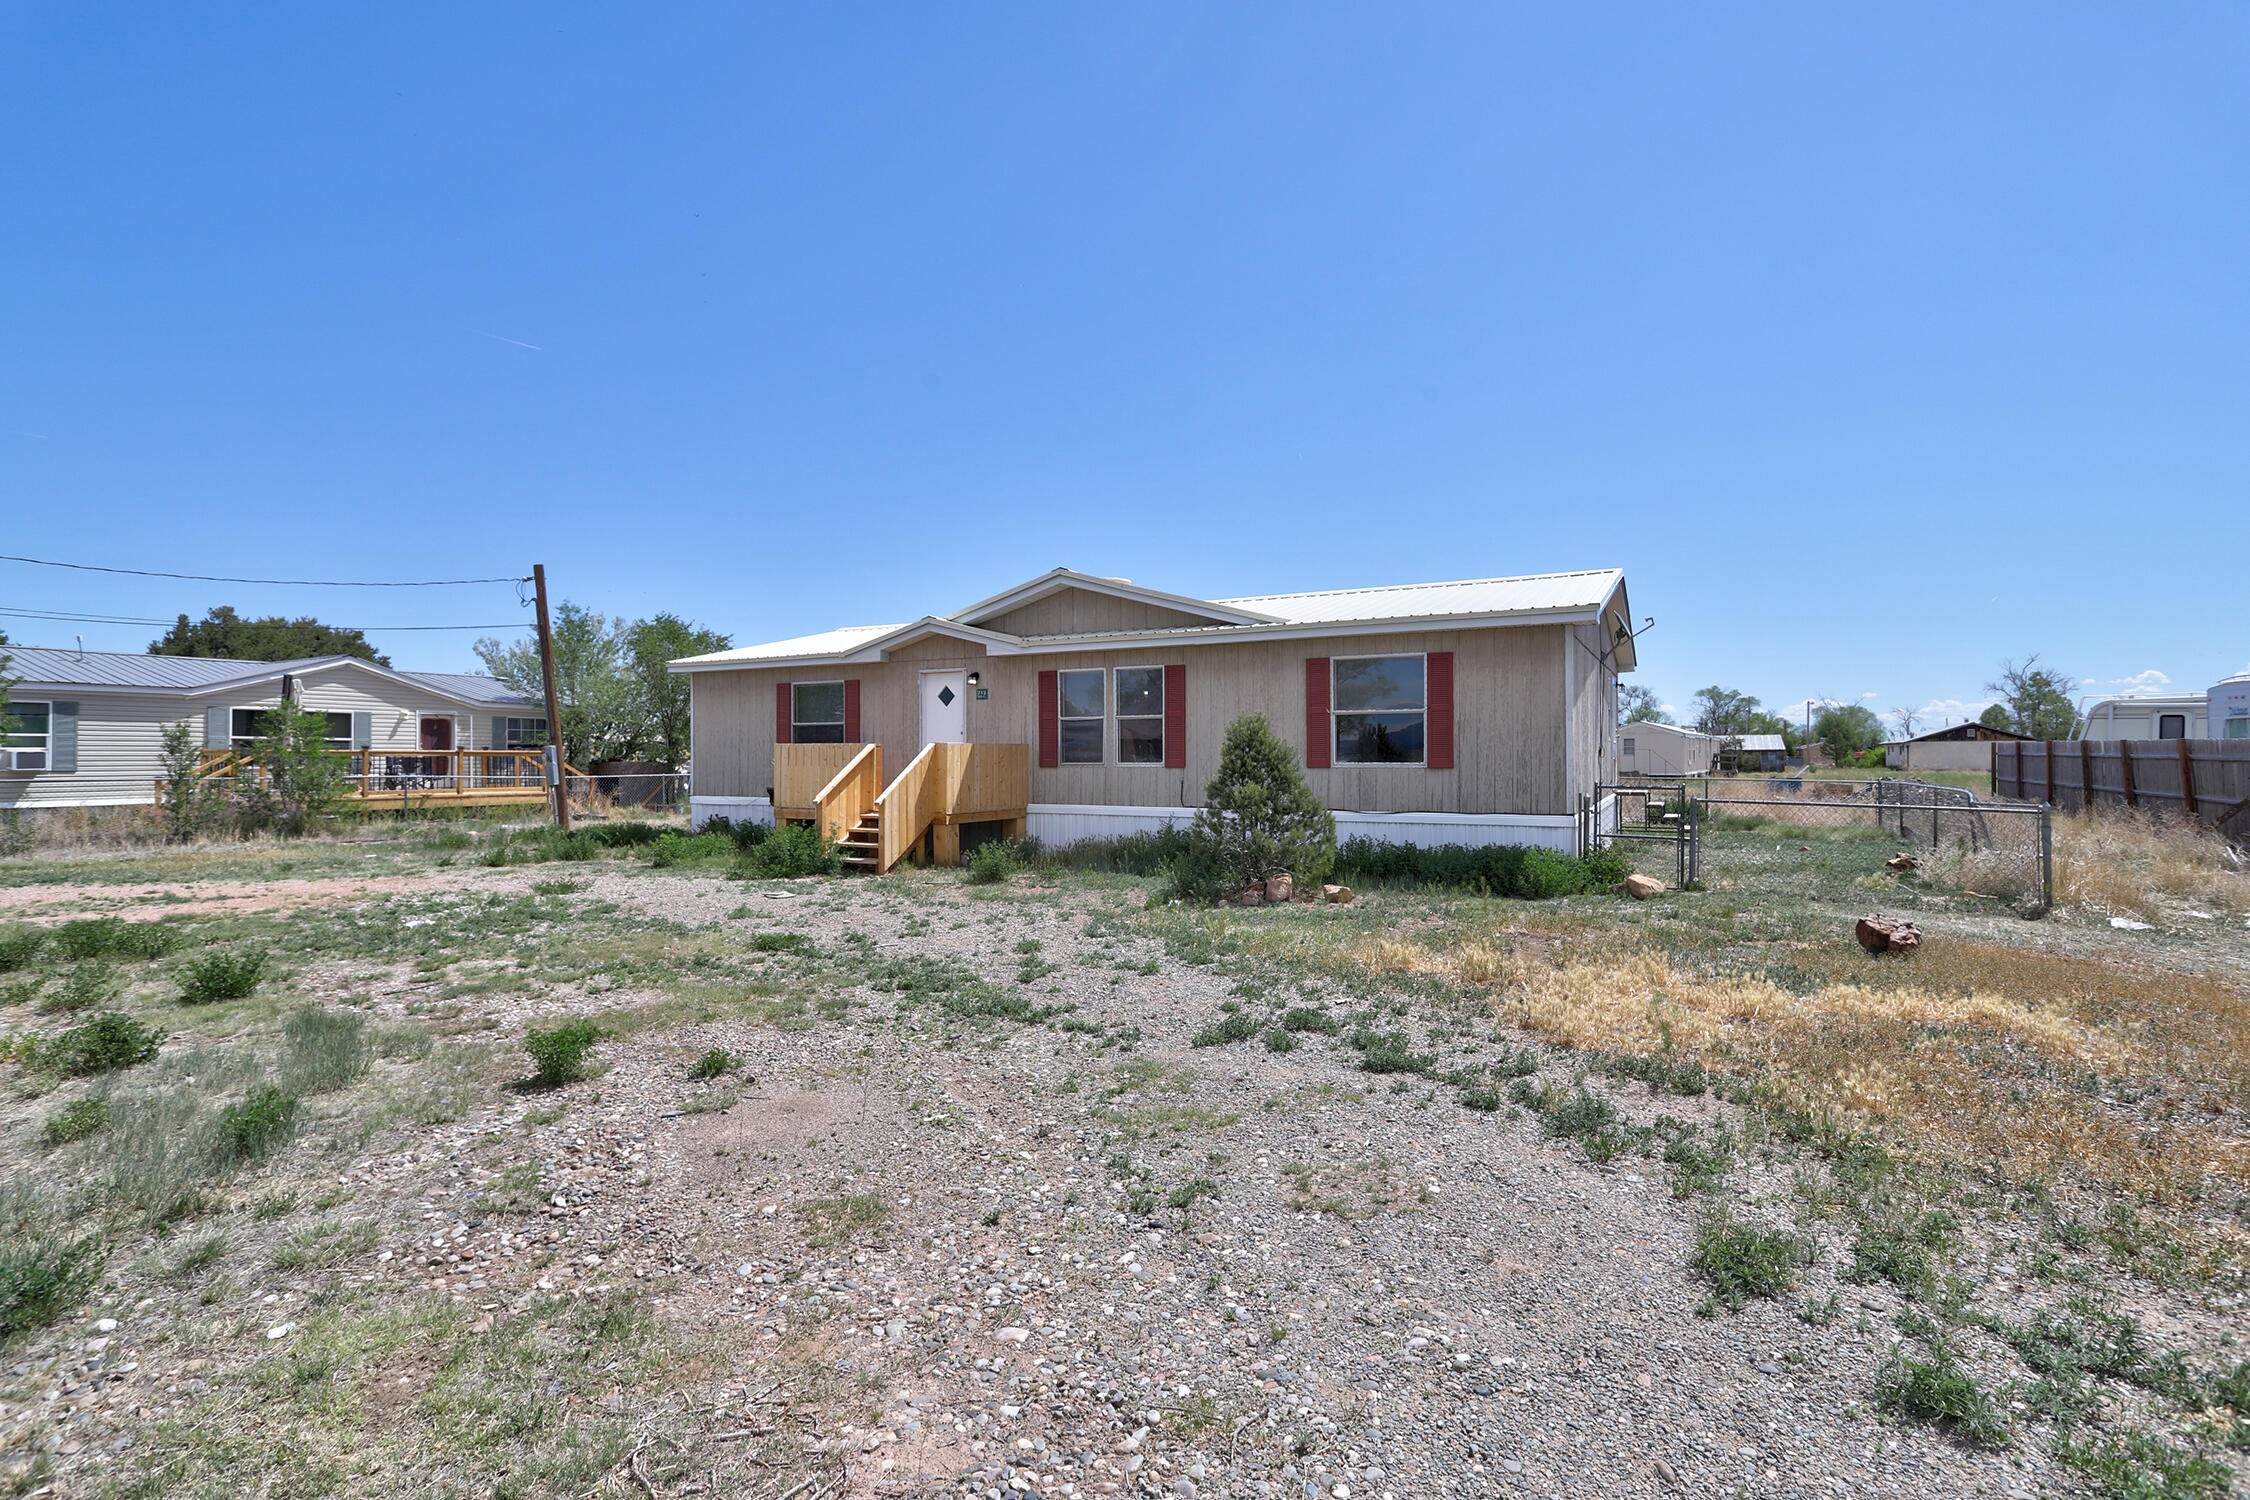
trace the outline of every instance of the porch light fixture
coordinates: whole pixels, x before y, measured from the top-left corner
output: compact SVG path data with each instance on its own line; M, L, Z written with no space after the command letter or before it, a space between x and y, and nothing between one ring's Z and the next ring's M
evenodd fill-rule
M966 681L968 685L973 686L980 684L981 680L981 673L977 671L971 671L967 674Z

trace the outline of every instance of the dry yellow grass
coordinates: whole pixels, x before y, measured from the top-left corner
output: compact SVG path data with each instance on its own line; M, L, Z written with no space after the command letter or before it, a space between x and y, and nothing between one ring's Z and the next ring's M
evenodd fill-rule
M1877 1123L1905 1132L1963 1166L1997 1162L2021 1174L2067 1174L2107 1187L2178 1202L2204 1196L2214 1182L2250 1188L2250 1145L2242 1124L2250 1093L2250 996L2210 978L2137 971L2088 959L1961 942L1907 961L1870 962L1852 950L1801 954L1818 982L1805 994L1745 975L1705 971L1657 952L1586 934L1547 960L1509 952L1486 934L1456 940L1375 938L1353 951L1359 962L1378 971L1444 974L1500 985L1499 1018L1548 1041L1575 1049L1696 1056L1720 1071L1760 1079L1792 1105L1832 1124ZM2172 1103L2169 1119L2137 1119L2106 1097L2121 1080L2161 1084Z
M2055 887L2058 901L2149 919L2157 915L2159 894L2220 907L2232 912L2250 910L2250 876L2221 837L2197 825L2165 821L2131 810L2098 810L2090 814L2058 814L2054 820Z

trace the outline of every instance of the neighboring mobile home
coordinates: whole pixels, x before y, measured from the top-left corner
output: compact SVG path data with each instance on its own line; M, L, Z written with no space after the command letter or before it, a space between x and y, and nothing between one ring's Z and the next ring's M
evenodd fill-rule
M327 714L330 746L352 760L356 789L366 793L471 793L489 800L512 800L497 787L538 786L537 770L521 755L487 753L538 749L546 740L546 713L488 676L395 671L347 655L269 662L10 646L8 723L0 745L0 809L130 805L151 803L159 775L160 736L166 724L186 721L212 758L249 745L261 731L260 713L280 703L285 687L302 707Z
M851 627L672 662L692 679L695 819L816 819L838 837L858 831L878 869L911 852L949 860L964 836L1026 832L1051 845L1157 829L1192 818L1232 720L1259 712L1302 754L1311 787L1338 814L1339 832L1417 843L1518 843L1575 848L1580 801L1615 776L1617 674L1636 665L1624 579L1616 570L1212 600L1175 595L1120 580L1058 569L964 609L896 625Z
M1617 768L1623 776L1660 777L1700 776L1712 770L1718 755L1720 738L1685 726L1643 721L1619 725Z

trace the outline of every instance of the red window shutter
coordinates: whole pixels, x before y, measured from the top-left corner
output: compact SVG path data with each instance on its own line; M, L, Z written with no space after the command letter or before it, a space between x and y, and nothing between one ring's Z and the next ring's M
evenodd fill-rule
M1454 686L1454 657L1452 652L1429 652L1426 659L1427 718L1426 723L1426 766L1431 769L1452 769L1455 763L1453 690Z
M791 743L791 725L793 713L792 694L792 683L785 681L776 683L776 717L775 740L777 744Z
M844 737L847 742L856 743L860 741L860 680L847 678L844 682Z
M1038 763L1043 769L1059 766L1059 688L1057 672L1049 670L1038 673Z
M1164 765L1168 768L1185 768L1187 764L1186 720L1187 716L1186 687L1186 670L1184 665L1168 665L1164 670Z
M1308 768L1327 768L1331 765L1332 735L1330 708L1330 658L1315 657L1306 659L1305 761Z

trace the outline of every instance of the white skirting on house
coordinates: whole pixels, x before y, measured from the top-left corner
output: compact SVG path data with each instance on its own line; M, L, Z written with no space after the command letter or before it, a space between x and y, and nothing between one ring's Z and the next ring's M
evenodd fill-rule
M773 809L769 797L690 796L691 826L699 830L712 818L722 818L736 824L754 823L771 827L774 822Z
M1339 840L1362 836L1376 841L1420 845L1526 845L1575 853L1578 835L1577 819L1569 815L1548 816L1414 812L1393 813L1338 811L1335 815ZM1137 833L1152 833L1192 822L1196 809L1184 807L1032 804L1027 810L1028 834L1046 846L1059 847L1091 839L1115 838Z

